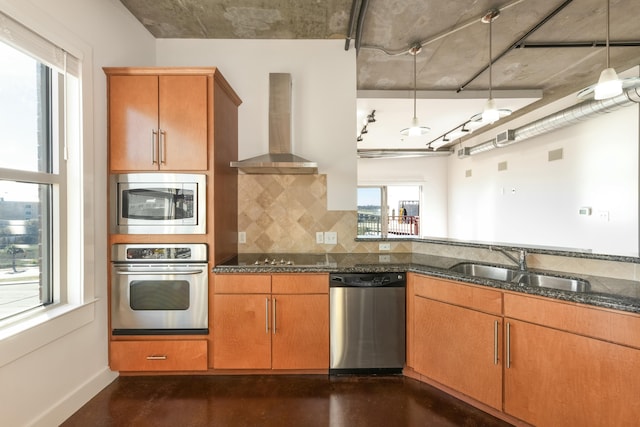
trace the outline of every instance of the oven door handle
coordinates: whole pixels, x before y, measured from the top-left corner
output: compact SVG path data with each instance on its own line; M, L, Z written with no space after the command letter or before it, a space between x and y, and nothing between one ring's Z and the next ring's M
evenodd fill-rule
M177 274L181 274L192 275L204 273L203 269L188 269L180 270L182 269L162 270L152 270L142 271L138 270L116 269L116 274L121 275L151 275L158 274L156 275Z

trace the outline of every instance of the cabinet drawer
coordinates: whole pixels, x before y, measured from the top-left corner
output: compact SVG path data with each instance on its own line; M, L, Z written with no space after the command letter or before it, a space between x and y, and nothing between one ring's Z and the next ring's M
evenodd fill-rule
M329 279L328 274L274 274L272 277L272 292L275 294L313 294L328 293L329 289Z
M252 294L267 293L271 293L271 275L251 274L223 274L214 276L214 292L218 294L242 294L247 293Z
M619 313L600 309L581 306L572 303L552 301L547 299L516 294L505 292L504 297L505 316L562 330L624 345L640 348L640 316L629 313Z
M502 292L473 286L458 282L440 279L419 275L413 275L414 291L415 295L424 297L493 314L502 315Z
M164 340L162 341L111 341L110 346L110 366L113 371L203 371L207 369L207 340Z

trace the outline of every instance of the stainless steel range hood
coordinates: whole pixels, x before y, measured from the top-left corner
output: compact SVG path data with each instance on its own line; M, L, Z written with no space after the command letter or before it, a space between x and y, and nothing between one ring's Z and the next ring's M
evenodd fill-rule
M269 73L269 153L239 161L232 161L229 166L239 168L239 170L247 174L317 174L318 164L291 153L291 119L292 115L291 106L291 96L292 86L290 73Z

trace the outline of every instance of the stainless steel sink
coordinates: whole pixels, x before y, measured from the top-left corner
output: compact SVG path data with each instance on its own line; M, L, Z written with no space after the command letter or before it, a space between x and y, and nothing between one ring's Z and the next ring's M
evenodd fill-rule
M590 285L588 281L580 279L541 274L505 267L471 263L459 263L448 270L470 276L515 283L527 286L555 289L576 292L585 292L590 290Z
M521 272L517 270L502 267L471 263L460 263L449 269L452 271L471 276L503 281L512 281L519 276Z
M534 286L544 288L550 288L568 291L579 292L585 292L590 290L590 286L589 282L581 279L568 278L530 273L526 273L517 279L518 283L529 286Z

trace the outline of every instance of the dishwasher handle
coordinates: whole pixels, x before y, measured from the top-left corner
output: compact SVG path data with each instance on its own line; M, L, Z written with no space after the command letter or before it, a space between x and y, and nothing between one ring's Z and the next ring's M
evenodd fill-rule
M370 274L364 273L360 274L354 273L350 273L346 274L330 274L330 287L405 287L406 285L405 275L402 273L374 273Z

